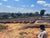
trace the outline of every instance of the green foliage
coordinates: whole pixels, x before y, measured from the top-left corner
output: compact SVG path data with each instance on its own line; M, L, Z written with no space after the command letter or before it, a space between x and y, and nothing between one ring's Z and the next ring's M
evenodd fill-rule
M35 14L31 12L32 13L6 13L4 14L3 12L0 16L0 19L8 19L9 17L14 18L18 18L29 17L37 16L40 15L36 12Z
M20 32L22 33L18 33L21 35L23 35L23 32Z
M8 15L4 15L1 17L5 19L6 17L6 19L10 16Z
M43 16L45 12L45 10L43 8L40 12L40 16Z
M35 15L38 16L39 16L39 12L35 12Z
M50 16L50 14L46 14L46 16Z
M10 19L15 18L21 18L30 17L39 16L43 16L45 12L45 10L43 8L40 12L40 15L39 12L35 11L37 12L31 13L33 12L27 13L19 13L21 12L15 13L0 13L0 19L9 19L10 16L12 18ZM50 14L45 14L48 16L50 16Z

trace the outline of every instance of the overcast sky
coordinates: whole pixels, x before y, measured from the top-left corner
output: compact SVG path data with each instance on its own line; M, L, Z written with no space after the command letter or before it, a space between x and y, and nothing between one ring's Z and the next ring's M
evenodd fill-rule
M41 9L45 9L46 11L46 13L50 13L50 0L0 0L0 12L19 12L19 11L23 13L24 12L31 12L40 11Z

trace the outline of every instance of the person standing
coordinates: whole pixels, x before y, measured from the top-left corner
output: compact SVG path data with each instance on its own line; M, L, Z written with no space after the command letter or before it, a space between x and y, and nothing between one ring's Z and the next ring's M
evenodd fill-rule
M37 38L47 38L47 31L45 29L45 25L40 25L40 29L42 30L38 36L37 34Z

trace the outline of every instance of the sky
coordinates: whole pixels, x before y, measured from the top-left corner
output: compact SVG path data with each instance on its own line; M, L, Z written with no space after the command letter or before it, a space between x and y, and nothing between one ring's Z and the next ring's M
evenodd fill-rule
M24 13L29 12L27 13L33 12L33 13L37 11L40 12L40 10L45 9L47 11L44 13L50 13L50 0L0 0L0 12L15 12L13 13L17 12L15 13L19 12Z

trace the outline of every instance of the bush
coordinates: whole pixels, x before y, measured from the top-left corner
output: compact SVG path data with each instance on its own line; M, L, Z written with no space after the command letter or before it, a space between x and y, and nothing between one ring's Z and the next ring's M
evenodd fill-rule
M0 30L5 29L9 28L7 27L9 26L5 26L1 24L0 25Z

